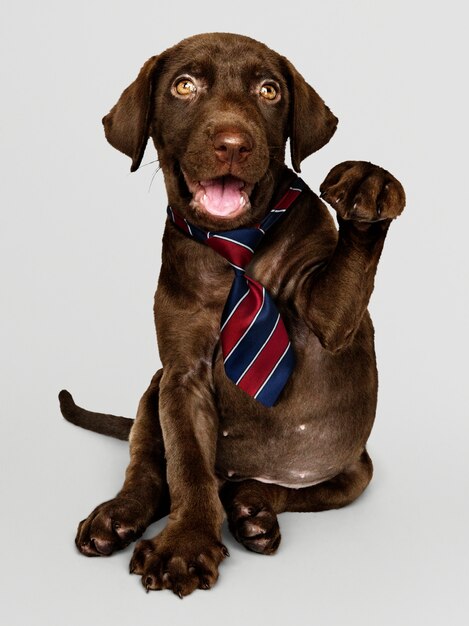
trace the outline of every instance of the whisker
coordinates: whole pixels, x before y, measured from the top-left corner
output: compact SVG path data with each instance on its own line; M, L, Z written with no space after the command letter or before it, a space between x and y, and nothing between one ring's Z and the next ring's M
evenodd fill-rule
M158 166L154 172L151 179L148 190L148 193L150 193L152 184L153 184L154 179L157 173L161 170L161 166Z
M139 170L143 168L144 167L151 165L155 163L159 163L159 160L157 159L154 160L149 162L141 165L139 166Z

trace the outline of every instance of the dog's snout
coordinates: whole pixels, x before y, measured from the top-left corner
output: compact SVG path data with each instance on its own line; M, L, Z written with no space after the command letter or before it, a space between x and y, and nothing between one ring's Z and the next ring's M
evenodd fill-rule
M244 161L252 151L252 140L247 133L237 132L218 132L213 139L213 144L215 152L219 160L226 163L238 163Z

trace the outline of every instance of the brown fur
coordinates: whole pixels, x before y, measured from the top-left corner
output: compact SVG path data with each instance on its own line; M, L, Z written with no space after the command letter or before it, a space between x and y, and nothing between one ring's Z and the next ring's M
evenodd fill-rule
M137 544L131 564L147 589L169 588L182 597L197 588L208 588L217 580L219 563L227 552L221 541L220 527L226 510L233 535L249 549L267 554L275 553L280 541L277 514L283 511L316 511L344 506L360 495L372 477L372 464L365 447L376 412L377 382L372 325L367 309L378 262L389 224L404 209L405 197L400 183L384 169L366 162L345 162L333 168L321 186L321 195L338 211L339 232L325 206L313 192L306 190L281 223L268 232L246 273L262 282L275 299L295 348L296 368L276 405L269 410L241 391L226 377L218 344L220 316L234 275L226 261L209 248L185 236L168 221L164 232L162 262L154 309L162 370L156 374L142 399L130 437L131 460L123 488L115 499L101 505L78 527L77 546L86 555L109 554L139 536L149 523L170 510L168 525L155 539ZM108 142L132 158L132 171L139 167L148 137L152 137L158 153L171 206L189 220L206 229L220 229L220 220L193 206L182 170L195 181L231 173L254 185L250 209L225 223L227 229L258 222L286 190L296 175L284 165L285 141L290 138L293 167L298 171L302 160L329 141L338 120L288 61L255 40L225 33L195 36L148 60L137 77L103 121ZM251 150L248 157L234 161L218 159L213 137L222 131L249 137ZM179 75L196 76L202 92L192 103L176 97L170 88ZM272 105L253 96L252 86L265 77L276 79L283 97ZM63 412L73 411L75 423L89 415L62 395ZM128 433L127 421L119 426L122 437Z

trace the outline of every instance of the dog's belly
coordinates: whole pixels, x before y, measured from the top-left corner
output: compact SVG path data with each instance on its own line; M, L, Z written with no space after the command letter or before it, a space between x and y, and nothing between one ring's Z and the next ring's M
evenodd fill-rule
M336 450L328 459L313 456L315 452L312 439L305 434L304 438L306 446L299 442L293 437L289 440L289 449L287 453L278 442L274 442L269 445L261 447L255 438L237 438L236 442L220 443L218 451L216 469L218 476L225 480L236 481L251 479L292 488L298 488L310 486L323 482L339 474L343 468Z
M341 441L338 433L333 430L318 426L317 415L304 416L301 424L268 423L268 433L261 433L259 428L248 424L228 425L228 420L224 420L223 429L219 434L216 469L219 476L225 479L236 481L250 479L296 488L309 486L320 483L339 474L358 453L357 447L362 450L365 442L361 436L359 445L356 440Z
M313 334L302 332L294 340L297 362L294 374L275 407L265 408L236 387L226 377L221 359L217 360L214 373L220 417L216 469L220 477L230 480L252 479L297 488L313 485L334 477L357 458L366 444L373 423L376 407L377 379L371 322L367 314L352 345L348 348L334 355L325 351Z

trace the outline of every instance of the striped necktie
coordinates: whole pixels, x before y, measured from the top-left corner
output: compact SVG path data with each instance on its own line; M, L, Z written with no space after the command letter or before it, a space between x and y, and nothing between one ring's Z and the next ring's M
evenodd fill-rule
M207 232L192 224L168 206L168 218L184 233L208 246L225 258L233 266L235 277L221 317L220 339L226 374L234 383L265 406L273 406L284 387L294 367L294 353L283 322L272 298L259 282L246 275L245 271L267 230L280 220L307 185L298 177L282 198L257 226L228 231Z

